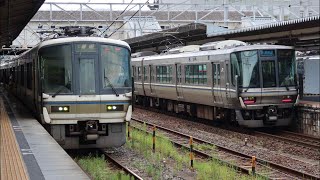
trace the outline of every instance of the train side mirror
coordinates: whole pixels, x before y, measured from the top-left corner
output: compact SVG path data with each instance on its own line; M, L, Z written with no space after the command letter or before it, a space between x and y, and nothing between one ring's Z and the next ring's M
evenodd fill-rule
M238 75L235 75L235 85L236 93L236 97L239 97L239 92L238 79Z

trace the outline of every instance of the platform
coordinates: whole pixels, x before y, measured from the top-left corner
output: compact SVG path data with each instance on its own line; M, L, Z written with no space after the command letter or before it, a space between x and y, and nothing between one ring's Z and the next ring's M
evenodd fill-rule
M10 99L10 100L0 92L0 157L1 165L0 164L1 173L0 180L12 180L16 179L22 180L27 179L36 180L49 179L47 180L60 179L77 180L86 179L90 179L87 175L46 131L30 114L20 103Z
M315 101L301 100L300 100L298 105L304 107L305 107L320 108L320 102L318 101L319 102Z

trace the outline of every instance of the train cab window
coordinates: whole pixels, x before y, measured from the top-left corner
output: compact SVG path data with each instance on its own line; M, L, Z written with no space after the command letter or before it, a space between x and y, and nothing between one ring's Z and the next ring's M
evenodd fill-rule
M72 83L72 64L71 45L59 45L55 46L44 47L39 50L39 59L41 67L40 70L41 76L43 79L43 83L42 85L44 93L53 94L58 93L62 94L71 93Z
M231 54L231 77L233 85L235 85L235 80L234 76L238 74L238 83L239 87L250 88L255 88L260 87L259 64L258 54L257 50L252 50L248 51L244 51L238 52Z
M130 70L130 53L128 49L127 48L111 45L101 45L100 55L101 63L101 67L100 71L101 71L102 86L104 89L108 89L112 86L116 88L131 87Z
M232 53L231 56L231 81L234 86L236 85L235 78L236 74L238 77L238 81L240 77L240 70L239 61L235 53Z
M288 86L292 86L296 85L296 78L295 80L296 74L296 68L294 54L294 50L288 49L290 50L278 50L277 53L278 66L279 78L279 85L282 87Z
M205 64L202 64L198 65L186 65L185 68L186 68L185 73L185 82L188 84L207 84L207 69Z

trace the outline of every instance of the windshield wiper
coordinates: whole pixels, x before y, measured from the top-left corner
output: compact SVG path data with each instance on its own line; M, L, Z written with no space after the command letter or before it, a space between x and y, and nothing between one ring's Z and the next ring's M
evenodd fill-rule
M64 87L65 86L60 86L60 87L52 96L53 98L61 92Z
M62 86L60 86L60 88L52 95L53 99L56 95L60 94L61 91L65 88L67 88L69 91L71 84L71 82L68 82L68 83Z
M108 84L109 84L113 91L116 95L118 98L119 95L112 84L109 79L106 75L105 70L104 71L104 79L107 80Z

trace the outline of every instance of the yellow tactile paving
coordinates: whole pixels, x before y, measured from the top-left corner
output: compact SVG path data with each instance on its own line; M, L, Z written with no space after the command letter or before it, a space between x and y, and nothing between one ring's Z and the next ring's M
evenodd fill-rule
M0 96L0 163L0 180L29 180L29 177L23 160L20 151L13 129L9 120L9 118L4 108L4 105L2 100Z

